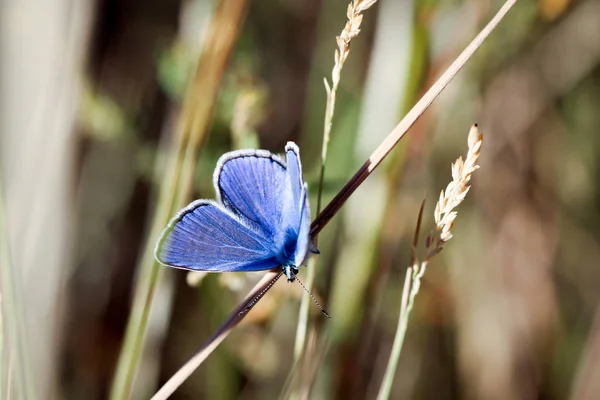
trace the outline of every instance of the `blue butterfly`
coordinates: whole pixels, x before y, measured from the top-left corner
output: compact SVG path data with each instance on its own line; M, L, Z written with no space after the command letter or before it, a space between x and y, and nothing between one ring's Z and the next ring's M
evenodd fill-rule
M282 267L277 279L284 273L290 283L294 281L309 252L319 253L311 244L309 236L310 226L310 211L307 186L303 179L298 146L290 141L286 146L286 160L265 150L240 150L227 153L219 159L213 178L218 200L196 200L178 213L168 224L157 243L154 256L158 262L167 266L191 270L214 272L259 271Z

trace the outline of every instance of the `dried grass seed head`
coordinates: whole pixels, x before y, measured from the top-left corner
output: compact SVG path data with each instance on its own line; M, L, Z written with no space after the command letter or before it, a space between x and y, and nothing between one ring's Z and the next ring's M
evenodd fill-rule
M444 242L452 238L451 229L458 212L453 211L465 198L470 188L469 184L473 172L479 168L477 164L483 139L483 135L479 131L476 124L472 126L468 136L468 152L465 161L460 156L452 165L452 181L447 185L446 189L441 191L439 199L434 211L434 218L436 225L436 230L441 231L440 235L440 239Z
M347 21L344 28L338 37L336 37L338 48L335 52L335 64L332 73L332 82L334 88L338 86L340 79L341 69L349 54L350 42L354 38L360 33L360 27L363 17L362 13L375 4L377 0L354 0L348 4L347 13Z

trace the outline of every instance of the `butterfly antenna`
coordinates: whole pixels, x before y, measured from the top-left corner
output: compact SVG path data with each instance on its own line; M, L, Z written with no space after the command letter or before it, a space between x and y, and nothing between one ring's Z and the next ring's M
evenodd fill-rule
M317 300L313 295L300 280L299 280L297 276L295 276L295 279L309 295L316 305L325 316L329 318L332 318L330 314L324 310Z
M238 313L239 316L243 315L252 309L254 306L264 295L273 285L283 274L285 272L282 270L277 276L273 278L265 288L250 302L248 306Z

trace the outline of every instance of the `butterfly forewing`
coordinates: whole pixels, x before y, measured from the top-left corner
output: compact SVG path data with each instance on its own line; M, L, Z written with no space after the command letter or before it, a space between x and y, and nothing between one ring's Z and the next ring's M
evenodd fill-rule
M270 239L262 233L243 223L238 217L211 201L200 200L191 204L176 216L165 230L157 245L155 254L158 261L169 266L197 270L216 272L239 271L254 271L270 269L278 266Z

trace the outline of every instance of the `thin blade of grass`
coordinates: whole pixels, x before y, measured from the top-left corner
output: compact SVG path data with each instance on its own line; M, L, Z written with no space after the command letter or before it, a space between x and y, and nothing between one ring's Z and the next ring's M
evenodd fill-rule
M413 266L416 261L417 257L416 252L417 250L421 227L423 214L426 201L426 196L422 201L419 211L412 245L411 254L409 265Z
M468 191L472 173L479 168L477 164L482 144L483 136L475 123L471 128L468 137L468 152L464 162L461 156L452 165L452 181L442 193L434 211L434 219L436 223L435 232L441 234L434 249L436 253L432 255L430 247L432 241L430 235L427 241L425 261L418 263L416 256L416 244L420 229L425 200L423 200L416 225L413 251L411 253L411 265L408 270L402 297L398 325L393 346L377 399L386 400L390 394L398 362L406 334L410 313L413 308L416 297L420 289L421 281L431 257L441 251L441 244L448 240L452 237L450 230L457 214L454 210L464 199Z
M349 4L348 20L341 34L337 37L338 47L336 51L335 63L332 72L332 83L331 87L325 77L324 84L327 96L324 121L321 157L317 194L317 215L321 213L323 185L332 125L336 102L337 91L344 63L350 53L350 43L360 32L359 28L362 21L362 13L375 4L377 0L355 0ZM301 302L294 349L294 363L304 363L303 358L308 322L310 299L308 293L304 293ZM316 258L312 257L309 261L307 268L306 286L308 291L312 291L314 285L316 264ZM315 235L311 237L316 247L319 238ZM301 366L300 371L306 370Z
M20 399L35 399L35 394L27 351L27 338L24 322L25 316L20 279L20 275L11 260L8 234L6 230L6 217L4 213L3 192L0 184L0 281L2 324L2 374L0 378L5 386L7 395Z
M378 394L377 400L384 400L388 399L390 394L399 358L402 348L408 322L407 310L409 290L410 290L413 271L412 267L409 267L406 272L402 295L401 305L398 325L388 364L384 376L380 390Z
M426 198L424 198L420 207L413 240L409 268L407 269L402 293L401 303L398 326L389 360L382 382L377 400L387 399L390 393L403 344L408 324L408 314L407 314L409 298L409 294L411 287L411 282L413 277L414 265L417 259L416 252L421 228L422 220Z
M294 348L294 356L295 364L301 361L304 348L308 326L309 309L311 305L310 298L308 293L303 293L300 306L298 323L296 332L296 336ZM309 261L307 267L307 272L305 282L307 288L310 292L314 285L316 261L316 257L313 256Z

